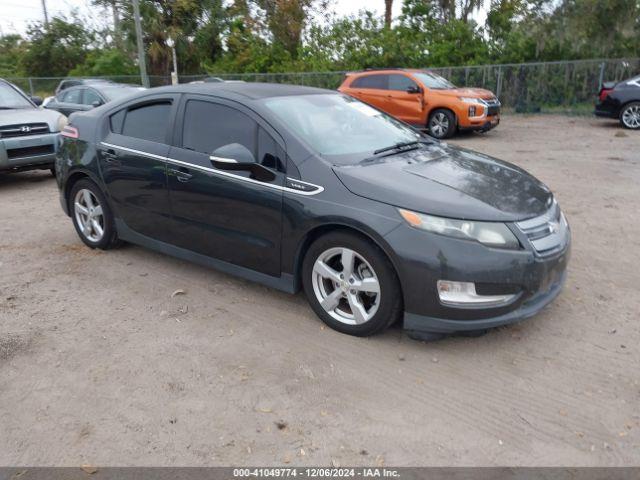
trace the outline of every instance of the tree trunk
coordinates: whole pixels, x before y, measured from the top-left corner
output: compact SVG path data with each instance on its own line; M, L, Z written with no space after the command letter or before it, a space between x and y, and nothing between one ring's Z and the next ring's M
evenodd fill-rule
M385 27L387 29L391 27L392 16L392 12L393 0L385 0L385 15L384 19Z

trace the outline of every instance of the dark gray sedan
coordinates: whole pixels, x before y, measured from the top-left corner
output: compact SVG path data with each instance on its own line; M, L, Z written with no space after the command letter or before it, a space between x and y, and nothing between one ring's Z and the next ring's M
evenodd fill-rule
M44 108L58 111L68 116L72 113L80 111L86 111L102 105L114 100L133 95L145 89L142 87L123 84L109 83L104 82L88 85L83 85L67 88L58 93Z
M313 310L331 328L360 337L373 334L402 319L406 330L415 338L431 339L454 333L475 335L489 328L512 323L534 315L561 293L570 251L570 228L552 193L545 185L517 166L430 139L384 113L339 92L289 85L224 82L159 88L76 115L61 134L64 140L56 162L61 203L83 242L91 248L109 249L124 240L203 264L289 292L303 288Z

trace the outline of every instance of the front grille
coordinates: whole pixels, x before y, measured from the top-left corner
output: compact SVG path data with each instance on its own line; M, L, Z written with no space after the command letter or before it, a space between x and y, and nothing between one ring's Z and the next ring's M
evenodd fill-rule
M551 255L563 249L566 245L568 238L568 225L555 199L550 209L542 215L531 219L516 223L517 226L526 236L536 252L542 256L546 256Z
M487 116L491 116L499 114L501 105L499 101L495 96L494 98L490 99L484 101L487 106Z
M7 157L10 159L35 156L45 155L54 153L54 147L53 143L48 145L42 145L9 149L7 149Z
M0 138L8 138L42 134L49 133L49 128L47 123L29 123L25 124L7 125L0 127Z

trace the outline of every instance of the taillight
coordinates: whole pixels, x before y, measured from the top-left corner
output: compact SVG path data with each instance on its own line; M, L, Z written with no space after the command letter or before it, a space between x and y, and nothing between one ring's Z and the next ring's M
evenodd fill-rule
M613 89L602 88L599 94L599 98L600 102L604 102L604 101Z
M79 138L79 132L77 128L69 125L66 125L61 132L62 136L75 139Z

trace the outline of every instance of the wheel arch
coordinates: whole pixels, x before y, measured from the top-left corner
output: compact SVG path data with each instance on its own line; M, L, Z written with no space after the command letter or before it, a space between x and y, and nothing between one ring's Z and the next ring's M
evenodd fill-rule
M636 99L631 99L625 102L620 104L620 106L618 110L618 118L622 117L623 110L629 105L633 103L637 103L640 104L640 98Z
M294 261L294 271L295 291L300 290L302 283L302 266L306 253L311 245L318 239L330 233L339 232L345 232L354 234L370 242L380 250L389 261L396 275L402 298L404 299L404 294L402 282L399 274L399 270L391 248L383 239L373 234L365 228L347 223L334 222L316 226L307 231L299 242Z
M71 215L71 208L69 196L74 185L79 181L86 178L90 180L98 186L107 199L108 198L105 192L100 186L99 182L92 173L86 170L77 170L68 175L64 188L64 198L67 205L67 210L70 217Z
M459 126L459 116L455 110L449 106L444 105L440 105L438 106L434 106L428 110L426 116L425 127L428 128L429 121L434 112L438 110L446 110L452 113L454 117L456 123L456 127Z

